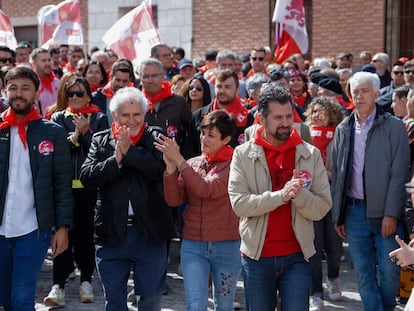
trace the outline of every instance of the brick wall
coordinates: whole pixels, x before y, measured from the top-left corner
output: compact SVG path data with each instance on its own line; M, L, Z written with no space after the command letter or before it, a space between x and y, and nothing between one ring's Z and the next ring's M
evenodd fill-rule
M64 0L27 0L23 1L9 0L3 0L0 2L1 8L10 18L31 17L35 17L37 21L37 13L39 9L43 6L52 4L56 5L62 2ZM81 12L82 24L86 46L88 46L88 0L81 0ZM37 23L32 26L37 27Z
M253 1L249 0L217 1L194 0L193 5L193 24L192 57L203 57L206 50L211 49L219 50L224 49L232 50L240 55L246 54L250 52L252 47L258 45L270 45L270 34L269 21L273 12L273 8L269 9L269 1L265 0L259 0Z
M385 8L385 1L371 0L360 1L360 0L320 0L316 1L312 1L313 6L312 33L313 37L312 42L312 57L334 57L339 53L345 51L351 52L354 56L354 67L357 68L360 64L358 59L359 53L363 50L368 50L374 53L384 50Z

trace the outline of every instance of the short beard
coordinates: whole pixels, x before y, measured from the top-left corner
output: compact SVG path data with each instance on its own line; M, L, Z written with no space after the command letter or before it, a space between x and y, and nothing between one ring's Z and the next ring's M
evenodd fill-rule
M26 105L22 108L16 109L16 108L13 104L14 99L10 101L10 107L16 114L21 115L26 115L32 110L33 106L34 105Z
M277 128L275 133L271 133L272 137L280 141L284 141L289 140L287 139L291 136L292 130L293 129L289 128L289 133L287 134L282 134L278 132L279 128L282 128L281 127Z

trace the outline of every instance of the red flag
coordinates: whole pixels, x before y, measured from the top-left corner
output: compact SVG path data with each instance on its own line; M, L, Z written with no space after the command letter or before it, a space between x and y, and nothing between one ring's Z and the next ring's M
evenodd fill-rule
M38 20L41 33L41 39L42 47L47 48L52 44L84 45L83 33L81 23L80 4L79 0L66 0L57 5L48 5L41 8L38 12Z
M125 15L114 24L105 34L102 39L108 47L121 57L129 58L132 61L139 62L150 56L150 50L152 46L161 43L161 38L152 16L151 6L144 0L140 5Z
M308 49L308 37L306 29L304 4L303 6L303 0L277 0L272 21L276 23L275 40L275 47L276 45L275 54L276 62L280 64L291 55L296 53L305 54Z
M16 49L17 43L14 33L14 30L8 17L1 9L0 11L0 45L6 46L14 50Z

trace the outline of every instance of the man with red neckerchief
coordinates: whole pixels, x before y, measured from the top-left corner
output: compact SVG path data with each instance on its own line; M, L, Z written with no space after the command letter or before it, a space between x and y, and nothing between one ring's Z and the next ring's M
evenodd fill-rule
M162 128L167 136L174 137L177 143L182 147L188 130L191 117L191 111L189 106L184 97L177 95L172 92L168 81L163 79L163 67L160 61L154 58L150 58L145 60L141 63L139 71L144 94L148 101L149 108L144 121L150 126L158 126Z
M51 241L53 256L59 256L68 246L68 229L72 226L73 214L73 200L71 191L72 167L65 132L61 127L42 118L34 103L38 96L39 79L33 70L25 67L17 67L8 71L5 77L6 91L10 106L1 116L0 125L0 172L3 177L0 182L0 303L6 311L15 310L35 310L35 299L36 285L42 265ZM56 231L52 239L52 227Z
M262 73L266 75L266 76L270 76L265 67L266 65L266 59L265 61L266 55L266 50L264 47L260 46L259 47L255 47L252 49L250 57L251 69L247 74L248 79L249 78L255 74L258 73Z
M53 104L54 104L57 98L58 89L60 81L55 76L52 70L51 63L51 58L48 50L41 48L35 48L30 55L30 61L34 70L38 76L40 80L40 84L39 89L40 95L38 100L37 107L42 116L46 116L47 108Z
M239 82L237 74L233 71L226 68L225 70L219 71L216 76L215 93L215 97L212 103L197 110L192 117L190 127L188 139L188 143L186 146L186 150L189 156L193 157L201 154L200 139L200 125L202 120L208 113L217 109L223 109L234 116L237 126L236 134L232 138L229 144L233 148L245 142L244 130L248 127L253 124L254 118L247 108L245 108L238 95L239 93Z
M228 190L231 203L234 211L240 217L239 230L241 237L242 266L247 310L275 310L278 296L281 300L281 308L285 311L309 310L309 296L312 285L312 274L309 259L315 254L313 221L322 219L331 208L330 188L325 168L319 150L302 140L293 126L293 107L290 101L290 92L283 87L270 85L263 88L258 101L258 108L263 126L258 129L254 138L235 149L231 163Z

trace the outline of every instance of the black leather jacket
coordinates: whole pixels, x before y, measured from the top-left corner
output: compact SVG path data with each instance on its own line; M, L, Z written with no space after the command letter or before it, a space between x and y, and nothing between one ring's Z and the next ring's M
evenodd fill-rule
M116 143L111 130L106 130L93 136L90 150L88 156L81 169L80 179L85 186L98 187L101 197L100 204L97 205L95 219L95 230L98 244L108 246L117 246L124 240L127 231L128 207L130 201L134 212L134 219L141 229L146 239L157 242L165 241L175 235L175 231L171 214L163 198L163 189L162 182L164 167L162 156L153 146L153 137L148 127L136 146L131 146L122 161L122 165L118 166L115 157L115 147Z

